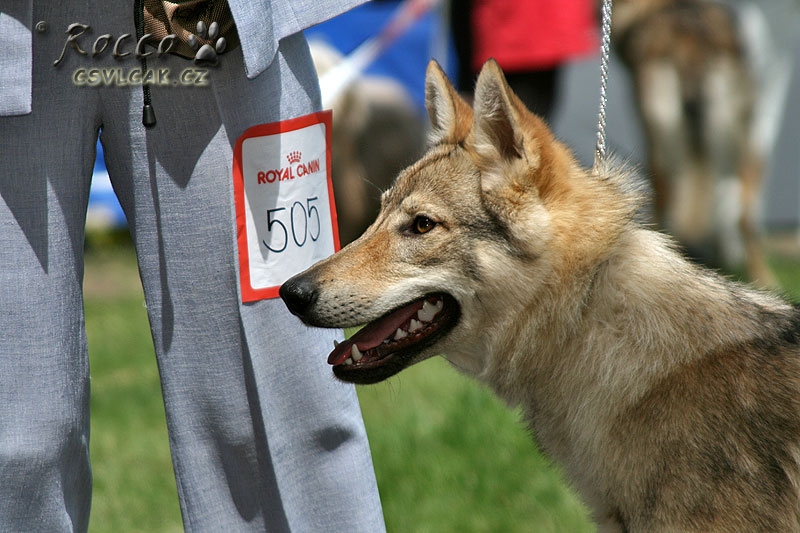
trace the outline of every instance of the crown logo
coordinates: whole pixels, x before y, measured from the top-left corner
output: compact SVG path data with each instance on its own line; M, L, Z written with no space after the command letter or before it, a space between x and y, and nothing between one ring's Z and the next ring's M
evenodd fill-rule
M300 162L302 157L302 153L299 151L291 151L286 156L289 163L292 164Z

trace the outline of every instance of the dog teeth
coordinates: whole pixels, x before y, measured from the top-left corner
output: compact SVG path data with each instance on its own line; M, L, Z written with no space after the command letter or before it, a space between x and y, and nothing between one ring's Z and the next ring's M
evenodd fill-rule
M334 339L333 341L334 345L334 348L338 347L340 343L338 341Z
M414 319L411 319L408 331L409 331L409 333L416 331L422 328L423 327L422 323Z
M443 302L440 298L435 305L426 300L423 304L423 307L418 311L417 316L421 322L430 322L438 313L443 307Z
M363 356L363 355L355 344L353 344L352 347L351 351L351 355L352 361L356 362L360 360Z
M347 358L344 362L345 365L348 366L352 365L353 363L353 362L352 358Z
M408 337L408 333L402 329L398 328L394 336L394 340L400 340L404 338Z

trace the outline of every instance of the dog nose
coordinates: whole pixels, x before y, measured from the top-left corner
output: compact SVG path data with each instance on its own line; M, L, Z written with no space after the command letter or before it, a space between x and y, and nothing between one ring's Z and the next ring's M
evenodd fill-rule
M279 294L282 299L289 310L295 315L302 318L309 308L317 299L318 295L315 284L305 276L295 276L282 284L279 290Z

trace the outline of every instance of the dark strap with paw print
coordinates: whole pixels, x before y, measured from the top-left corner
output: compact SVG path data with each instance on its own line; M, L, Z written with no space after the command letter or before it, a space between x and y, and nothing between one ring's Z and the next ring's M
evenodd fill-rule
M144 32L154 35L150 42L158 42L169 35L174 34L178 38L168 52L188 59L201 60L216 59L216 55L236 48L239 44L238 34L227 0L144 0Z

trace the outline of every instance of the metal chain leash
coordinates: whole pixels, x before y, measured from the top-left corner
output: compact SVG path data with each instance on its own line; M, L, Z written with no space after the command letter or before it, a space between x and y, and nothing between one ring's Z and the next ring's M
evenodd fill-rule
M607 99L608 69L610 53L612 0L603 0L601 8L601 45L600 82L600 102L599 106L597 139L595 152L594 169L598 170L600 165L605 162L607 156L606 135L606 115Z

